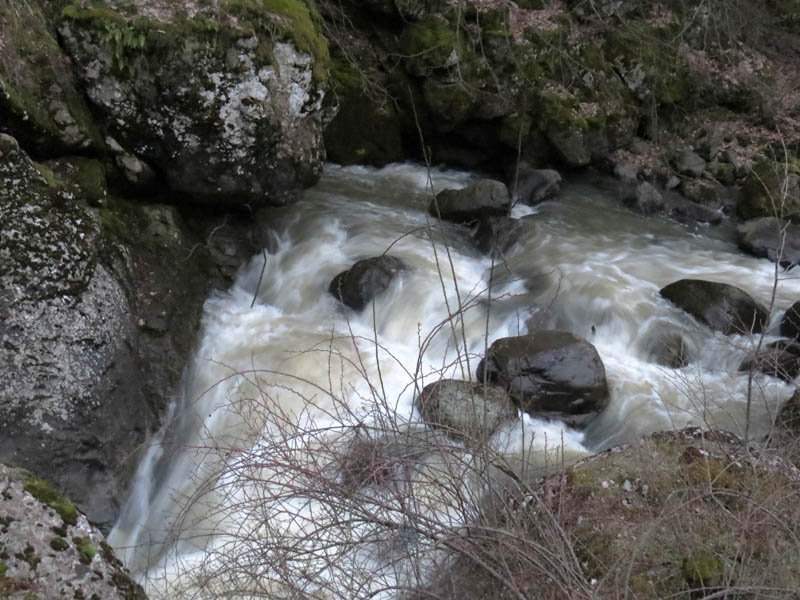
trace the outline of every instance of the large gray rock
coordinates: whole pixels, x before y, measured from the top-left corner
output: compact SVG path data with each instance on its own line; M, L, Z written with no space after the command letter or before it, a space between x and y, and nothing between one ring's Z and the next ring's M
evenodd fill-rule
M0 596L13 600L39 599L54 600L78 598L100 600L147 600L144 591L135 583L107 543L102 533L81 514L71 502L46 483L26 472L0 464L0 551Z
M473 223L482 217L499 216L506 216L509 210L511 202L508 190L505 184L499 181L488 179L481 179L460 190L449 189L439 192L429 206L429 213L438 218L459 223Z
M714 330L729 334L739 333L744 334L761 332L768 323L768 314L766 309L754 300L748 293L733 285L697 279L683 279L666 286L660 290L660 294Z
M415 403L423 419L427 422L443 429L448 435L469 440L484 440L494 432L502 423L516 418L517 412L507 392L501 387L493 385L455 380L441 380L424 387Z
M111 524L126 493L126 483L136 464L136 452L158 423L190 352L207 288L197 262L203 253L181 230L174 207L144 207L115 201L96 211L70 186L57 179L52 172L31 162L11 137L0 135L0 317L0 363L4 366L0 383L1 461L14 462L63 487L95 523Z
M665 202L660 192L651 184L647 182L641 182L625 199L625 203L644 215L654 214L662 211L665 207Z
M162 172L172 188L190 195L193 201L282 204L295 199L302 188L314 183L321 173L324 154L322 143L322 104L328 56L325 43L305 6L264 8L260 3L241 4L221 12L210 5L194 4L184 11L179 4L143 0L134 5L116 0L107 0L101 10L87 0L80 0L65 9L59 28L64 47L72 58L88 95L112 136L130 153Z
M527 335L500 339L492 344L477 370L477 380L486 380L504 387L523 410L535 416L555 415L574 426L582 425L606 407L608 400L608 387L603 363L593 345L583 339L565 331L538 331Z
M405 268L401 260L393 256L381 255L356 262L351 268L337 275L330 283L329 292L335 297L354 310L361 310L379 294L385 290L397 274Z
M737 231L739 247L745 252L759 258L766 258L773 262L778 262L783 266L787 267L800 264L800 225L790 223L774 217L763 217L749 220L739 226Z

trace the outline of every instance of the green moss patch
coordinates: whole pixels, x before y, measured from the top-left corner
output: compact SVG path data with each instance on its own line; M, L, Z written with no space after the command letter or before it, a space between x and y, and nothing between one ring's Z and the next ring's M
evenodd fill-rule
M0 130L11 131L24 147L45 156L51 156L59 152L96 149L102 146L100 134L86 103L74 80L69 62L62 52L45 16L36 2L22 3L6 2L0 4L0 82Z
M78 511L74 504L52 486L46 482L36 477L31 473L27 471L22 471L23 489L41 502L56 511L62 519L66 525L77 525Z

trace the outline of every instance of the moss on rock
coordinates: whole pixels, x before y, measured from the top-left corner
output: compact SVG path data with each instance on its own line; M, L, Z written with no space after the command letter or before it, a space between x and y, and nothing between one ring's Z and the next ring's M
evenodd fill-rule
M371 94L362 75L343 59L338 59L333 62L331 81L333 94L338 104L338 113L325 130L325 143L328 160L341 164L369 164L381 166L390 162L401 161L406 157L403 146L400 117L391 98L377 91Z
M0 131L14 134L25 148L43 156L52 156L58 153L95 150L103 146L99 130L82 95L79 91L68 61L61 49L38 2L32 1L20 4L7 2L0 5Z
M31 473L27 471L22 471L23 489L29 493L35 498L48 506L57 512L65 524L70 525L76 525L78 515L78 511L75 505L67 498L48 483L36 477Z
M798 186L798 177L788 170L785 164L765 160L756 164L746 179L736 205L736 214L740 219L745 220L768 216L793 219L800 217L800 190Z

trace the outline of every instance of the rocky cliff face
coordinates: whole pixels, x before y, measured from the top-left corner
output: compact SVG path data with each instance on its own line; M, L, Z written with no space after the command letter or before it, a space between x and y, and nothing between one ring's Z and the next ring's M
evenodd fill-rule
M252 221L240 207L290 202L319 176L324 156L321 137L324 112L321 107L328 77L327 42L318 34L319 20L312 8L298 0L164 3L156 0L29 2L0 4L0 312L0 363L7 366L0 384L0 460L26 467L67 491L93 522L107 525L113 522L143 442L158 426L193 346L203 300L211 286L226 286L241 261L254 252Z

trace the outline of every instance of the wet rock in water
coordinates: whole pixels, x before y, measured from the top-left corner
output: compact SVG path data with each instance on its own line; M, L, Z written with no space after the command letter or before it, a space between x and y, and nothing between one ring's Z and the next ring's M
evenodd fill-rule
M510 176L511 186L514 191L513 196L515 201L521 202L530 205L534 205L557 196L560 192L561 188L562 177L557 171L550 169L536 169L522 162L517 169L512 169Z
M717 225L721 223L723 219L723 214L720 209L696 203L683 197L673 192L671 192L665 195L666 204L672 218L678 221L686 224L701 223L707 223L713 225Z
M800 338L800 301L796 301L785 313L780 324L780 335L794 339Z
M522 336L499 339L492 344L485 357L478 366L477 377L480 382L486 377L488 381L504 387L523 411L535 416L556 415L572 426L581 426L606 407L608 400L608 387L604 366L594 346L585 340L568 332L542 330Z
M482 217L493 216L506 216L509 210L511 202L508 190L505 184L499 181L488 179L481 179L460 190L448 189L438 193L429 207L429 213L444 220L460 223L473 223Z
M653 361L659 365L671 368L682 368L688 365L690 360L689 348L681 334L673 333L662 337L654 343L649 353Z
M335 297L354 310L360 310L386 289L397 274L406 268L404 264L399 258L383 255L358 261L349 269L337 275L330 283L329 292Z
M0 464L0 526L0 595L4 598L89 598L97 600L147 600L144 591L131 577L106 541L102 533L81 514L71 502L48 484L25 471Z
M474 235L478 248L483 252L495 258L504 256L514 245L518 240L523 229L523 225L519 220L504 216L502 217L483 217L480 221Z
M517 417L517 412L506 390L499 386L489 384L485 386L481 383L452 380L441 380L425 386L415 403L423 419L427 422L443 429L452 437L483 440L492 434L502 423Z
M793 224L774 217L761 217L763 218L752 219L740 225L737 230L739 247L745 252L759 258L766 258L773 262L779 262L782 266L787 267L800 264L800 225Z
M665 209L665 203L661 194L653 185L647 182L641 182L625 199L625 203L644 215L648 215L660 212Z
M696 279L683 279L666 286L660 290L660 294L714 330L727 334L742 333L760 333L768 323L768 314L766 309L754 300L748 293L733 285Z
M800 373L800 343L794 341L780 340L768 345L758 353L751 353L741 364L739 370L745 372L753 369L791 383Z

